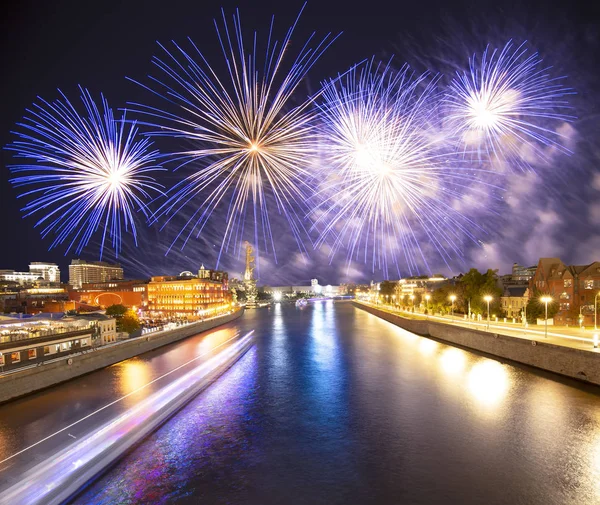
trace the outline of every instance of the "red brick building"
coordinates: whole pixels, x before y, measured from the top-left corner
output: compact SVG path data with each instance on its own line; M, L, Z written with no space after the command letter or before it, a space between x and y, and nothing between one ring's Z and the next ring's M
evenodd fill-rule
M558 258L540 258L536 272L530 283L530 296L534 296L534 292L550 294L558 305L559 310L554 319L556 325L578 325L581 317L584 326L594 326L594 301L596 294L600 292L600 262L597 261L587 265L566 265Z

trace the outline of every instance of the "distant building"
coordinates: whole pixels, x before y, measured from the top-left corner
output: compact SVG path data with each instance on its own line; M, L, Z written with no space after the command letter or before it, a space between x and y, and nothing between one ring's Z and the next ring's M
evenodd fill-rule
M32 262L29 266L30 272L38 274L38 277L41 278L50 283L60 283L60 271L58 265L52 263L36 262Z
M533 266L527 267L514 263L512 269L512 280L517 282L522 281L528 282L535 274L537 266Z
M143 308L147 306L147 281L139 280L111 280L111 281L88 283L83 284L82 289L72 290L69 293L69 299L78 302L105 308L111 305L117 304L121 304L129 308Z
M182 317L193 319L211 316L230 309L231 299L228 289L228 275L224 272L207 270L201 268L197 277L189 272L183 272L178 276L153 276L147 286L148 298L147 312L150 317Z
M504 292L501 298L501 305L503 310L509 318L519 318L524 314L524 310L527 305L529 298L529 290L527 286L507 286L504 290Z
M559 309L554 319L557 325L578 325L580 317L583 325L594 326L594 302L595 296L600 290L600 262L597 261L587 265L566 265L558 258L540 258L535 275L530 281L530 297L537 293L545 293L552 296Z
M123 279L123 268L117 264L111 264L100 261L95 261L89 262L85 260L78 259L74 259L69 266L69 284L75 289L81 289L84 284L106 282L106 281Z
M282 297L290 297L300 295L318 296L333 297L342 295L346 293L345 287L334 285L320 285L318 279L311 279L311 284L309 285L268 286L263 286L259 289L266 294L273 295L280 292Z
M22 286L35 284L41 281L56 284L60 283L60 271L58 265L52 263L32 262L29 266L29 272L19 272L12 270L0 270L0 282L6 282L4 281L14 282Z

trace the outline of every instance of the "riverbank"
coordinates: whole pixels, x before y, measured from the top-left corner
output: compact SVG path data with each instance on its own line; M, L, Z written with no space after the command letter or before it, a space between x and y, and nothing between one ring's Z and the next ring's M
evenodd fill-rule
M535 338L522 338L468 328L422 319L410 319L360 302L354 301L355 306L415 334L428 337L527 365L600 386L600 351L596 349L582 349L545 342L543 337Z
M46 388L119 362L211 329L235 320L243 314L244 310L240 309L232 313L207 320L187 325L171 330L150 333L134 338L41 363L40 365L0 376L0 403L8 401Z

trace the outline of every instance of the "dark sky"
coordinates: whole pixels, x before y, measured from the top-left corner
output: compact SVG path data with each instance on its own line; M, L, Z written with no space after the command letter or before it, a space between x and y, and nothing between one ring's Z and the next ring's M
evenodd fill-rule
M523 212L529 213L530 225L545 232L534 244L526 230L504 241L505 231L519 228L505 219L497 221L484 247L469 250L463 261L450 266L454 274L473 264L505 269L514 261L536 263L538 255L561 255L568 262L592 261L592 246L600 259L600 210L597 206L600 190L593 192L598 165L597 122L599 12L592 2L539 3L522 6L520 2L378 1L357 2L309 1L297 33L300 41L313 29L319 33L345 32L309 74L308 89L314 89L319 82L374 54L384 56L395 53L398 59L419 66L423 54L442 59L440 42L447 36L464 36L465 47L481 37L481 47L508 36L533 38L557 68L569 73L571 86L577 89L578 122L574 125L582 139L578 157L569 161L570 176L560 168L553 171L562 175L531 184L549 193L549 183L556 193L544 206L516 210L515 220L524 219ZM157 51L156 41L184 40L189 35L206 54L219 56L212 19L220 14L220 6L229 11L239 6L244 24L265 31L273 13L280 28L288 26L300 8L301 2L140 0L91 2L71 1L37 2L22 0L2 7L2 92L0 100L0 144L4 146L14 139L9 132L38 96L55 100L58 87L76 102L78 84L88 88L94 94L104 93L114 108L139 99L143 92L124 77L142 79L153 70L149 60ZM3 151L0 170L0 214L2 221L0 268L25 269L29 261L57 261L64 271L73 255L60 248L47 252L50 239L41 239L32 219L22 219L15 191L8 182L10 153ZM196 268L201 261L209 263L214 255L202 249L211 245L207 241L166 258L154 247L143 243L139 249L127 248L122 258L129 276ZM337 283L345 277L343 258L330 266L318 257L304 267L288 259L294 255L293 245L276 267L267 259L261 275L266 282L303 282L316 275L324 282ZM382 278L382 274L359 264L350 268L356 278ZM224 266L240 271L240 262L233 257ZM143 239L160 243L161 237L155 230ZM91 246L82 257L97 259L97 249ZM450 273L442 264L440 270Z

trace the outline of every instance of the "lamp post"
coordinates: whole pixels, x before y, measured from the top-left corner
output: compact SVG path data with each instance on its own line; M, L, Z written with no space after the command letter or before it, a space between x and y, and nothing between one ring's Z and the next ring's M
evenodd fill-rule
M600 291L595 295L594 302L594 329L596 330L598 329L597 324L597 302L598 298L600 295Z
M396 295L394 295L396 294L392 295L392 297L394 309L396 308L396 304L395 299L396 301Z
M489 332L490 322L490 303L492 300L492 296L488 295L486 295L483 300L487 302L487 328Z
M426 303L425 307L427 312L427 318L429 314L428 308L428 304L431 297L431 295L427 294L425 296Z
M414 294L411 294L409 298L410 298L412 307L412 311L414 312L414 298L415 298Z
M453 313L454 307L454 303L456 299L456 295L450 295L449 299L451 300L451 319L453 320L454 318Z
M552 297L545 295L540 298L540 302L541 300L545 305L545 338L547 338L547 330L548 310L548 303L552 302Z

